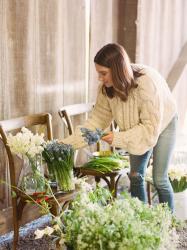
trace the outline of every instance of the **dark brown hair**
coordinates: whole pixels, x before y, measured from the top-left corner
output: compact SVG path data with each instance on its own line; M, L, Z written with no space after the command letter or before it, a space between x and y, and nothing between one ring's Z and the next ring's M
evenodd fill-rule
M129 57L125 50L121 45L113 43L106 45L99 50L96 55L94 59L95 63L100 65L111 69L111 73L113 82L113 86L109 88L108 88L103 85L103 90L102 88L103 93L107 95L108 97L112 98L116 95L120 97L122 101L126 101L128 97L130 91L138 86L135 80L142 75L144 75L139 71L142 69L132 66Z

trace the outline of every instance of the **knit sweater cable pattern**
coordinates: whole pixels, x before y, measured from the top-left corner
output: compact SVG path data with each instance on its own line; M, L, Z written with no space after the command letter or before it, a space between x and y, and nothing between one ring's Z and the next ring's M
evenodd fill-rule
M129 154L141 155L151 149L156 143L160 134L167 126L176 113L176 105L166 82L157 71L147 66L143 71L144 75L138 78L137 82L138 84L138 88L132 90L126 102L121 101L120 97L109 98L102 93L101 84L99 87L96 103L90 117L81 127L86 127L94 130L96 128L106 129L114 118L119 127L120 132L114 132L113 146L125 149ZM63 140L64 143L68 143L73 145L75 149L87 146L80 132L80 126L78 126L75 131L74 135L68 137Z

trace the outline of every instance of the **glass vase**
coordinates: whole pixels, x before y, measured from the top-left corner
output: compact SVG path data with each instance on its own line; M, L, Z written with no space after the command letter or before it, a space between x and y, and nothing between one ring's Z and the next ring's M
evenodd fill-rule
M67 172L66 170L65 174L63 170L62 173L59 179L59 174L56 178L57 182L57 187L58 191L66 192L71 191L75 189L75 185L73 180L74 174L73 176L73 171L72 169Z
M46 190L46 186L44 176L44 171L42 163L42 159L41 156L36 156L35 158L29 159L28 158L24 159L24 162L22 170L22 175L20 187L26 194L30 195L40 193L44 193Z

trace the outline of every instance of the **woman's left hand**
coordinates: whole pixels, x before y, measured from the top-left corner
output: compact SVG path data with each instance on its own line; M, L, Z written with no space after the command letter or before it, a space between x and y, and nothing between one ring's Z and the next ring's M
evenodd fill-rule
M114 135L113 136L113 132L109 132L107 135L102 137L101 140L102 140L108 143L108 144L112 144Z

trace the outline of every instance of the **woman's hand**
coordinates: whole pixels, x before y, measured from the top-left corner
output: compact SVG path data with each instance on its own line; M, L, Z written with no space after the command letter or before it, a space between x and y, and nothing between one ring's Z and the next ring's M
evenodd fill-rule
M113 132L109 132L107 135L102 137L101 140L102 140L108 143L108 144L112 144L114 135L113 136Z

